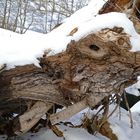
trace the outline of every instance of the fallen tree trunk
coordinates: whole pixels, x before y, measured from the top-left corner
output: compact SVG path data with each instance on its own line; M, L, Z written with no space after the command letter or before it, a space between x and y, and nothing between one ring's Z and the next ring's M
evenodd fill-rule
M66 51L61 53L50 56L44 55L44 57L40 59L40 68L33 65L20 66L9 70L4 70L5 66L0 67L0 114L2 118L1 120L5 122L6 118L14 123L18 121L17 125L13 128L14 134L19 135L26 132L32 128L39 120L52 106L61 107L66 107L66 109L58 113L50 111L50 116L46 119L50 119L51 123L55 124L68 118L79 112L87 107L94 107L99 104L103 104L102 102L104 98L109 96L115 93L121 95L126 87L136 82L137 78L140 74L140 52L132 52L129 50L133 47L130 44L129 36L124 32L123 28L119 27L115 27L111 29L106 28L94 34L90 34L76 42L77 41L71 41L68 45ZM109 5L105 5L102 10L98 13L100 14L117 10ZM129 1L118 1L112 0L112 3L117 1L117 5L119 3L121 7L128 6ZM16 119L12 114L18 114L18 117Z
M38 118L36 111L39 111L35 103L35 115L32 119L27 128L25 128L24 118L27 122L25 115L31 112L24 113L20 111L21 103L16 101L20 99L25 100L23 103L24 108L22 111L27 110L29 100L38 101L44 101L43 106L46 104L55 104L67 107L70 106L65 110L57 114L52 115L50 118L51 122L54 124L62 120L70 117L88 106L83 99L92 98L88 95L92 95L93 101L97 99L99 100L92 105L95 106L105 97L115 93L117 94L121 94L126 86L130 85L136 81L138 75L140 75L140 69L139 52L135 53L128 50L122 46L118 46L114 43L108 41L106 42L98 36L102 34L103 38L103 33L100 32L95 35L94 34L90 35L85 38L80 40L77 42L72 41L65 52L51 56L42 58L40 62L42 69L36 67L32 65L17 67L12 70L4 71L0 74L0 111L2 115L13 113L22 114L18 117L21 128L13 133L19 134L20 129L23 133L29 130L39 119L42 115L46 113L50 105L42 110ZM7 110L7 103L10 107L13 103L12 101L15 101L15 106L14 110L12 107ZM99 50L94 49L95 46L99 48ZM32 108L30 110L32 113ZM128 48L131 46L127 46Z
M114 43L110 42L106 42L98 36L102 34L99 31L96 35L92 34L83 39L82 39L77 42L72 41L65 52L51 56L42 58L40 61L42 68L38 68L32 65L17 67L12 70L4 71L0 74L0 102L0 109L2 116L7 115L10 113L15 113L19 114L18 119L20 128L16 129L14 127L14 134L20 134L28 131L34 125L39 121L43 114L45 114L52 105L55 104L67 107L66 109L61 112L54 114L50 116L50 121L54 124L66 119L72 116L85 108L89 106L95 106L102 101L105 97L109 96L114 93L121 94L126 86L130 85L136 81L137 77L140 73L140 69L139 52L135 53L128 50L124 47L118 46ZM10 101L15 101L15 109L11 108L7 111L6 105L10 106L14 103ZM23 110L20 110L21 106L20 102L16 102L16 101L20 99L24 100L23 104L24 108ZM35 105L28 110L28 106L29 102L34 100ZM43 109L39 110L38 106L38 102L35 101L43 101L39 106ZM95 46L99 48L98 52L94 48ZM127 46L128 48L131 46Z
M6 98L8 100L15 100L19 98L26 99L46 101L50 101L64 106L68 105L68 102L65 102L63 99L62 95L59 91L58 87L56 85L52 84L51 78L50 78L40 69L32 65L27 65L29 66L18 67L12 70L1 73L0 82L1 80L0 86L1 90L0 91L0 99L1 103L4 99L5 102Z

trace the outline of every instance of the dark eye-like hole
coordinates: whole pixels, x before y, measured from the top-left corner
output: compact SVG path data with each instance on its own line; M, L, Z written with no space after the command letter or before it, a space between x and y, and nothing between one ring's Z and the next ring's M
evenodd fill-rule
M100 48L97 46L93 44L89 46L90 49L96 51L98 51Z

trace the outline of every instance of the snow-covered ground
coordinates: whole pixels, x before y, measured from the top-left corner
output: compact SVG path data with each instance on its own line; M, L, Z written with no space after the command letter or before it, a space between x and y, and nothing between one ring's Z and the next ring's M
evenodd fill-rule
M66 126L65 126L62 124L61 124L57 126L63 133L63 137L57 137L50 129L46 128L44 128L40 129L40 131L36 133L27 133L23 135L20 137L15 137L11 140L109 140L108 138L98 133L96 135L92 135L87 132L88 131L82 128L73 128ZM129 114L126 110L122 109L117 109L117 110L109 119L110 126L113 131L113 132L118 138L118 140L139 140L140 136L140 132L139 134L140 128L140 111L138 112L132 112L133 124L133 128L130 128L130 119ZM89 112L89 109L85 109L85 110L77 114L68 120L66 121L70 121L73 123L73 119L75 123L74 124L79 124L79 123L84 115L82 115L86 113L88 114L90 113L93 114L93 110ZM0 140L6 140L7 137L5 136L0 136ZM115 105L111 105L110 108L110 113L115 107ZM94 112L95 114L95 111Z
M86 6L65 20L63 24L59 27L46 35L29 31L24 34L19 34L4 30L5 29L0 29L0 43L1 41L0 50L0 65L6 64L8 69L19 65L32 64L32 63L38 66L38 58L42 56L45 50L46 51L51 48L52 52L50 53L57 53L62 51L66 49L68 43L72 40L78 41L79 39L84 37L91 33L94 33L104 28L123 27L125 32L130 36L130 40L132 47L132 51L140 51L140 46L139 48L140 40L140 36L135 30L132 22L128 19L126 15L122 13L118 13L114 12L106 14L100 15L97 14L98 12L104 4L106 0L91 0L88 6ZM119 140L139 140L140 136L140 115L139 102L136 107L132 107L132 111L134 128L130 128L129 118L129 114L125 110L121 109L121 120L119 120L119 111L116 111L109 119L113 132L118 136ZM63 125L59 125L60 129L64 132L64 138L56 137L54 133L50 130L46 128L43 129L37 133L34 134L28 133L19 138L20 139L29 140L27 139L34 140L88 140L106 140L108 139L99 134L95 136L90 134L85 130L80 128L73 128L67 127ZM76 122L81 120L82 114L79 114L70 119L73 123L75 119ZM77 27L78 31L72 36L69 36L70 32ZM131 89L136 89L138 96L138 91L136 86L140 84L139 83ZM5 139L2 135L0 140ZM111 108L115 106L112 105Z

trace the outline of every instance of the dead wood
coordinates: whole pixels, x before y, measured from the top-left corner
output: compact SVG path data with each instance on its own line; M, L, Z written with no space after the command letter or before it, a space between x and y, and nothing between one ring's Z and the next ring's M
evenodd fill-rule
M140 1L138 0L109 0L101 9L99 12L99 14L102 14L112 12L120 12L125 13L128 17L133 23L135 27L137 32L140 33Z
M77 113L83 110L88 107L88 105L86 101L86 99L85 99L81 101L72 105L61 111L57 113L51 115L50 118L51 124L53 125L60 122L61 121L65 120L71 117Z
M72 116L87 107L94 107L100 103L101 105L103 99L113 94L122 94L125 88L126 87L136 82L137 78L140 74L140 52L132 52L130 51L132 47L130 43L129 36L124 32L123 28L119 27L115 27L111 29L106 28L94 34L91 34L83 38L78 41L71 41L68 45L66 51L48 57L45 53L43 57L39 59L40 63L40 68L33 65L20 66L6 71L4 66L0 67L0 116L8 116L8 120L15 122L15 117L9 117L11 113L15 113L19 115L17 120L20 127L15 126L14 130L16 134L20 134L28 131L31 127L37 123L43 114L45 114L48 110L53 104L60 105L66 107L66 109L58 113L50 115L50 121L54 124L64 120ZM138 19L139 17L136 7L139 8L139 2L133 3L129 0L109 0L100 11L99 14L103 14L109 12L117 11L118 12L126 12L134 24L137 32L140 32L140 23ZM76 30L72 30L72 34L78 32L77 28ZM31 107L30 109L29 103Z
M133 4L131 0L108 0L99 12L99 14L102 14L112 12L126 12L126 10L129 10L132 6Z
M24 133L28 131L40 120L43 115L46 115L44 114L48 112L47 111L52 107L52 104L48 103L44 103L44 102L39 101L35 103L31 108L32 109L27 110L24 114L20 116L15 120L14 121L19 123L16 123L14 129L14 133L18 135L22 135Z
M70 106L57 114L51 115L50 119L53 124L70 117L75 114L87 107L90 106L90 107L95 106L105 97L115 93L117 94L121 94L126 86L128 86L135 82L140 72L139 52L136 53L128 51L132 48L127 42L129 41L128 36L124 34L122 29L113 28L111 31L112 36L106 35L110 32L108 28L95 34L91 34L77 42L73 41L69 44L67 50L64 52L53 56L45 57L40 60L40 64L43 68L38 68L32 65L17 67L12 70L5 71L1 73L0 80L1 81L0 86L0 105L1 113L3 113L3 109L5 114L11 112L15 113L20 108L20 104L16 103L17 107L12 110L6 110L6 103L1 106L3 102L8 103L12 106L11 101L15 101L19 99L25 100L42 101L46 104L56 104L61 105L66 107ZM21 130L24 132L28 131L39 119L39 117L36 121L32 120L30 125L25 130ZM123 33L123 39L121 35L122 40L120 44L119 42L120 38L119 35ZM25 107L24 111L28 108L26 102L23 103ZM20 121L20 125L24 128L22 120ZM47 113L43 109L42 114ZM20 118L24 118L24 113L23 114Z
M86 129L87 129L88 132L95 135L95 134L97 131L102 134L102 135L107 137L111 140L118 140L118 137L116 135L116 133L115 135L110 127L110 125L108 121L106 121L100 128L100 124L102 124L102 119L96 118L94 120L92 119L88 119L90 118L86 117L82 120L83 122L83 123L82 127Z
M95 107L100 101L104 99L104 96L100 97L94 97L93 95L89 95L89 97L88 95L86 99L85 97L82 101L79 101L79 102L67 107L67 108L57 113L51 115L50 118L51 124L53 125L60 122L61 121L65 120L73 116L83 110L88 107Z
M103 30L95 34L91 34L77 42L73 41L68 45L67 51L53 56L45 57L40 60L40 64L43 68L38 68L32 65L17 67L15 69L2 72L0 78L1 83L0 84L0 104L1 114L5 109L4 114L11 112L20 114L21 113L16 111L20 108L20 104L15 102L15 106L18 106L14 109L6 110L6 103L10 106L12 105L12 101L17 101L18 99L27 100L42 101L47 104L49 103L56 104L64 106L70 106L58 114L51 115L50 119L53 124L70 117L75 114L87 107L90 106L90 107L95 106L105 97L115 93L117 94L121 94L126 86L128 86L135 82L140 72L139 52L136 53L128 51L132 48L127 42L129 41L128 36L124 34L122 29L118 31L117 28L111 30L113 36L107 36L109 33L109 29ZM118 43L120 39L119 34L125 35L122 39L121 43ZM30 129L35 123L31 123L27 130L22 131L24 132ZM23 103L25 107L24 112L27 108L26 102ZM20 122L20 125L23 126L24 122ZM47 113L43 109L43 113ZM4 102L5 104L1 104Z
M5 101L10 99L11 100L15 100L20 98L36 100L47 101L51 101L51 102L66 106L69 103L64 101L62 96L57 86L53 85L51 79L40 69L34 66L30 65L27 66L19 67L18 67L12 70L1 73L0 80L1 80L0 87L1 87L0 94L0 100L3 101L3 100Z

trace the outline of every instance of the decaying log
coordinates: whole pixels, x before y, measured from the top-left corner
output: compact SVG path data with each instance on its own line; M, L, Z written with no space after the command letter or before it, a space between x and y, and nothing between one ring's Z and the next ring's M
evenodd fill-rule
M67 107L67 108L57 113L51 115L50 118L51 124L53 125L60 122L61 121L65 120L73 116L79 112L83 110L88 107L93 107L97 105L104 97L95 97L92 95L89 96L81 101L79 101L79 102Z
M95 106L105 97L115 93L117 94L121 94L126 86L133 84L136 80L138 75L140 75L140 69L139 52L134 53L134 52L129 51L131 48L128 37L123 31L123 29L117 29L117 27L111 30L112 37L108 35L110 31L109 29L105 29L94 34L89 35L82 39L77 42L73 41L69 44L66 51L56 55L52 56L46 56L40 60L40 64L43 68L38 68L32 65L17 67L12 70L4 71L0 74L0 106L2 102L11 103L10 101L15 101L19 99L26 100L43 101L47 104L50 103L59 105L69 107L57 114L52 115L50 118L51 122L54 124L64 119L68 118L85 108L90 104L90 106ZM20 125L22 126L21 131L25 132L31 128L39 118L35 114L35 116L33 116L38 118L35 122L34 118L29 125L26 130L24 124L21 120ZM22 112L17 112L17 108L21 108L19 103L16 108L15 110L11 110L12 113L20 114ZM97 102L88 101L89 104L82 99L86 99L95 101L97 98ZM0 108L2 113L6 106ZM5 115L10 112L9 110L4 112ZM119 37L120 34L123 34L123 37ZM24 119L24 114L20 117ZM42 114L47 112L43 110ZM19 130L14 133L18 134ZM92 94L92 98L88 96Z
M15 134L19 134L27 132L30 128L36 124L39 120L48 110L53 104L62 106L67 108L58 113L50 115L50 120L53 125L68 118L82 110L87 107L94 107L100 103L102 104L102 100L107 96L107 97L113 94L122 94L125 88L126 87L136 82L137 78L140 74L140 52L134 52L130 51L132 47L130 43L129 36L124 32L123 28L119 27L115 27L111 29L106 28L94 34L90 34L76 42L77 41L72 40L68 45L66 51L50 56L45 55L39 59L40 63L40 68L33 65L19 66L9 70L2 69L6 67L0 67L0 114L2 118L7 118L15 123L18 119L18 128L17 125L14 129ZM140 23L135 17L139 18L133 3L129 0L109 0L100 11L99 14L116 11L119 12L128 12L128 15L130 15L130 10L132 16L127 16L133 21L137 31L140 32ZM19 115L18 118L13 117L9 118L9 115L15 113ZM33 101L34 105L29 109L27 104L32 102ZM69 35L73 35L73 33L78 32L77 28ZM139 2L134 4L139 8Z
M99 12L99 14L102 14L112 12L119 12L126 13L126 14L128 17L133 23L135 27L137 32L140 33L140 1L138 0L109 0L101 9Z
M133 3L131 0L108 0L104 6L103 6L99 12L99 14L102 14L112 12L126 12L126 10L128 10L132 7Z
M121 94L126 86L130 85L136 81L138 75L140 75L140 69L139 52L134 53L130 51L131 47L127 42L129 41L128 37L124 34L122 30L116 28L111 30L113 36L115 33L114 38L107 35L109 33L109 29L102 30L95 34L91 34L77 42L73 41L69 44L67 50L64 52L53 56L49 56L45 57L40 60L40 64L43 68L38 68L32 65L18 67L12 70L4 71L0 74L0 102L0 106L2 102L11 103L10 101L15 101L19 99L26 100L30 99L36 101L38 100L43 101L47 104L49 103L61 105L66 107L70 106L63 111L50 117L51 122L54 124L62 120L70 117L88 106L84 99L92 95L92 100L94 100L98 99L98 101L93 103L93 107L97 104L105 97L115 93L117 94ZM121 43L118 43L120 39L119 34L123 33L123 37ZM21 113L16 110L11 110L11 112L19 114ZM6 106L0 108L2 113ZM24 132L28 130L32 125L25 130L22 130ZM20 104L17 104L17 108L20 108ZM23 129L23 122L20 122ZM9 113L9 110L3 113ZM87 102L92 104L92 101ZM32 124L35 124L34 120ZM20 117L23 118L24 115ZM91 97L88 99L91 100Z
M18 128L17 130L14 130L14 133L18 135L20 135L28 131L40 120L43 115L46 115L44 114L48 112L47 111L52 107L52 104L50 103L46 103L39 101L35 103L30 110L27 110L23 115L19 116L18 121L17 118L15 122L19 122L15 124L17 126L13 129ZM19 125L19 129L18 127Z
M28 66L19 67L12 70L1 73L0 80L1 81L0 86L1 90L0 91L0 99L1 103L3 100L5 101L10 98L11 100L14 99L14 100L20 98L38 100L45 101L50 101L64 106L68 105L68 100L66 103L63 99L62 95L59 91L58 87L52 83L51 77L50 79L47 74L46 74L38 68L32 65L28 65Z
M57 113L51 115L50 118L51 124L53 125L60 122L61 121L65 120L71 117L77 113L83 110L88 107L88 105L86 99L85 99L81 101L72 105L61 111Z

